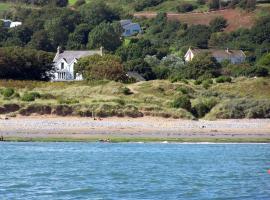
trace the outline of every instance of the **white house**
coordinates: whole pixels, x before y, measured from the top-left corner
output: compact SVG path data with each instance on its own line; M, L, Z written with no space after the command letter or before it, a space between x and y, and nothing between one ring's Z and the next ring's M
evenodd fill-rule
M18 22L16 21L14 22L10 20L2 19L0 20L3 21L5 29L6 28L12 28L22 25L22 22Z
M212 55L218 62L223 62L221 61L227 60L231 62L233 64L237 64L241 63L245 61L246 57L245 53L241 50L233 50L225 49L227 50L215 49L197 49L189 48L184 57L186 62L187 62L191 61L194 57L195 56L202 53L208 53Z
M57 52L53 60L55 68L54 76L51 81L66 81L79 80L83 80L83 79L82 75L74 73L74 66L80 58L97 54L102 56L103 54L103 49L101 46L100 50L82 51L62 51L60 47L57 47Z
M142 30L139 24L137 23L132 23L132 21L128 19L129 20L121 20L120 22L121 26L123 29L123 31L122 36L127 37L135 35L142 32Z

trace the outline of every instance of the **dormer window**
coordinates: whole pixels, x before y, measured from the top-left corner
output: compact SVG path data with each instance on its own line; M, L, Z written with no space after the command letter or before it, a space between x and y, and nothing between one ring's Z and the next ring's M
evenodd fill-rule
M64 62L61 62L61 69L64 69Z

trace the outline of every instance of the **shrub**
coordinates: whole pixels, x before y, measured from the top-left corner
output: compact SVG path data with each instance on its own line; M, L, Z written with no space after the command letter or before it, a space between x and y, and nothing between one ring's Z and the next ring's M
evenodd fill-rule
M128 95L133 94L129 88L125 87L122 89L122 91L124 95Z
M194 84L197 85L199 85L203 82L200 80L195 80Z
M235 99L237 100L232 100L226 101L223 103L215 107L210 114L215 118L227 119L240 118L270 118L270 102L269 100L265 100L245 99Z
M3 88L5 89L1 90L1 94L5 97L7 98L12 96L15 92L16 91L12 88Z
M221 76L217 78L216 79L216 83L223 83L227 82L230 83L232 81L231 77L225 76Z
M36 98L40 98L41 97L40 93L36 92L31 92L30 94L34 96Z
M191 102L188 96L184 95L186 96L182 96L178 97L175 99L174 100L172 104L172 107L177 108L182 108L188 110L186 111L190 111L191 109Z
M193 106L192 111L193 115L199 118L204 117L207 113L211 111L211 110L217 103L217 101L215 99L211 98L203 101L201 101Z
M28 101L26 102L35 101L36 95L32 93L24 93L22 97L21 98L22 101Z
M186 13L184 12L189 12L193 10L194 10L194 6L192 4L183 2L184 3L182 3L176 7L177 11L179 12Z

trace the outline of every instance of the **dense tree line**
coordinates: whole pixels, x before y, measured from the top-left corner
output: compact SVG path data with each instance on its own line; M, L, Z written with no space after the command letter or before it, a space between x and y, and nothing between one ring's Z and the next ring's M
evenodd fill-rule
M264 64L267 56L270 51L270 16L261 17L251 29L241 29L231 32L223 32L227 25L227 21L222 16L212 20L209 25L190 25L177 21L169 21L165 13L159 13L155 19L143 19L137 20L144 29L144 33L136 37L128 38L121 38L122 31L119 20L125 18L125 14L116 8L113 8L103 3L83 3L75 9L51 7L44 7L41 9L33 9L19 8L14 12L10 13L10 18L23 22L23 25L15 28L9 29L4 28L2 23L0 23L0 47L26 47L25 51L29 49L33 49L51 52L55 52L58 45L66 49L94 49L102 46L110 53L116 55L120 58L125 71L135 71L140 73L148 80L159 78L187 78L214 77L222 74L235 76L244 75L260 75L267 74L264 69L269 70L269 64ZM182 58L189 47L208 48L220 48L241 49L247 54L247 62L239 66L235 67L227 63L220 64L207 55L188 64L184 63ZM6 51L11 53L10 48ZM17 58L13 57L15 63Z
M16 48L10 47L12 48L0 48L0 79L6 79L29 80L49 80L51 76L50 72L53 70L53 63L52 65L53 54L42 51L39 51L31 49L22 48L14 47Z
M62 7L64 7L68 5L68 0L0 0L0 2L4 2L17 3L22 3L36 5L40 6L51 5Z

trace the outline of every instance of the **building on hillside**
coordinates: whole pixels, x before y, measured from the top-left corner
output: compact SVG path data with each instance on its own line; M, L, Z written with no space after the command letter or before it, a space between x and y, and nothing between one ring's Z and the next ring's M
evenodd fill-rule
M55 56L53 61L55 68L54 76L51 81L68 81L79 80L83 80L83 78L81 74L75 74L74 69L75 62L76 64L80 58L93 55L103 55L103 49L101 46L100 50L82 51L72 51L66 50L68 51L62 51L60 47L57 47L57 52Z
M137 34L142 32L142 30L139 24L137 23L132 23L132 21L128 19L129 20L121 20L120 22L121 26L123 29L123 31L122 36L127 37L129 37Z
M0 20L3 21L4 27L5 28L13 28L19 26L23 25L22 24L22 22L15 22L17 21L14 22L10 20L2 19Z
M144 77L143 79L143 76L136 72L132 71L128 71L126 75L127 75L128 78L132 78L133 79L137 82L144 81L146 81Z
M203 49L189 48L187 52L184 57L186 62L187 62L191 61L194 57L195 56L202 53L208 53L212 55L218 62L221 62L227 60L231 62L233 64L237 64L241 63L245 61L246 57L245 53L241 50L233 50L225 49L227 50L217 49Z

